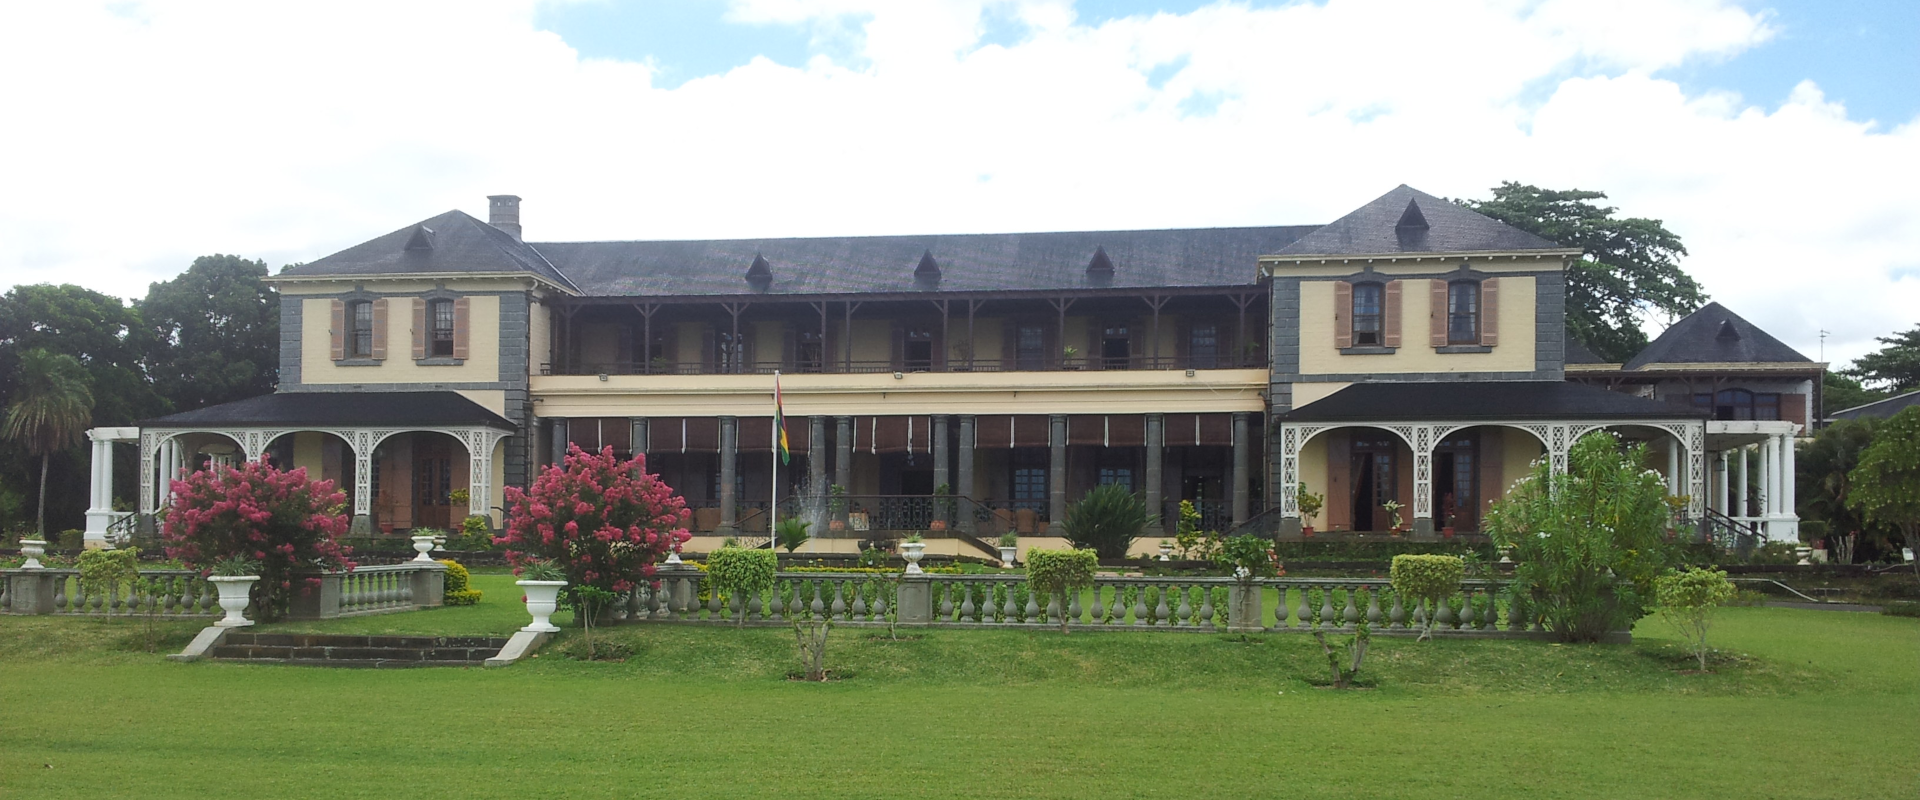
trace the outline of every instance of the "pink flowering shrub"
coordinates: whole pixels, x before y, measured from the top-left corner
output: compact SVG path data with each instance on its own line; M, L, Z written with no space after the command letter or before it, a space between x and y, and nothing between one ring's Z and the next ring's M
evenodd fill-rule
M594 455L571 445L562 466L549 466L525 492L511 486L505 489L507 508L504 534L494 542L507 548L506 556L517 574L529 559L547 559L564 570L572 586L589 586L623 594L654 573L654 565L691 538L685 526L692 513L667 484L645 470L644 454L623 462L613 456L611 446Z
M171 497L162 530L168 556L202 572L221 559L240 557L258 561L261 580L252 587L255 605L267 622L282 617L288 609L295 581L302 581L303 588L319 586L318 573L325 570L351 570L350 549L337 540L348 531L348 516L344 513L345 495L335 490L333 481L309 481L305 467L283 472L264 462L258 461L188 473L171 484Z

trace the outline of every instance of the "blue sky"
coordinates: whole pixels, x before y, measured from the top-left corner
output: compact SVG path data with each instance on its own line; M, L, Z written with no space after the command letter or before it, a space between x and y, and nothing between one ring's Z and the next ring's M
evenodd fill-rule
M1844 102L1852 119L1873 119L1888 127L1920 115L1920 0L1769 0L1739 3L1749 10L1771 12L1774 39L1728 60L1699 59L1661 73L1693 94L1717 89L1738 92L1747 102L1771 108L1785 101L1795 85L1809 78L1821 86L1830 101ZM785 66L801 66L816 53L856 63L855 48L843 38L809 25L729 22L724 0L648 0L644 2L589 1L541 5L535 25L558 34L584 57L653 63L660 71L657 84L671 89L699 77L722 74L760 55ZM1113 19L1164 12L1180 14L1215 3L1190 0L1081 0L1074 4L1079 24L1093 26ZM1014 45L1026 31L1017 20L989 11L981 44ZM1257 0L1238 4L1259 8L1290 4Z

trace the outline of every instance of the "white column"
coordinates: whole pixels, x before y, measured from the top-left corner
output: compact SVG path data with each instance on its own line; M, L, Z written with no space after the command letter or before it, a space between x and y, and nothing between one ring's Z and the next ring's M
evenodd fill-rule
M1728 455L1726 451L1721 451L1715 454L1715 465L1714 470L1715 484L1714 489L1717 501L1717 509L1723 514L1728 513L1730 506L1730 491L1728 469Z
M1796 541L1798 537L1798 520L1797 515L1795 461L1796 457L1795 440L1792 435L1784 435L1782 439L1782 477L1783 487L1782 498L1783 504L1782 515L1785 519L1780 539L1784 541Z
M89 506L85 513L85 528L82 545L89 549L106 548L106 530L111 521L110 501L106 501L103 489L103 475L110 474L110 470L104 466L111 458L110 444L101 438L103 431L98 428L87 432L91 446L89 484Z
M1736 450L1735 473L1736 480L1734 502L1732 516L1739 517L1747 517L1749 512L1748 503L1749 490L1748 471L1748 448L1743 445Z
M1682 487L1685 482L1681 472L1680 451L1682 447L1681 441L1676 437L1667 443L1667 469L1666 474L1668 495L1675 496L1685 493Z

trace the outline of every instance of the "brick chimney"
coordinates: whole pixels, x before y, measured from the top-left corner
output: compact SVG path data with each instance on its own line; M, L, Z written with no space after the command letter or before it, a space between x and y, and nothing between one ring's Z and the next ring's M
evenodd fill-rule
M496 195L488 197L490 205L489 224L509 234L517 241L523 240L520 219L520 197L513 195Z

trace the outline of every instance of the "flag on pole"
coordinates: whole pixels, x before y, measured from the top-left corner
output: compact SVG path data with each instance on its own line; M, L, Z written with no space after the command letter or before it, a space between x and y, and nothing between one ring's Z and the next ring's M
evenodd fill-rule
M775 409L774 422L776 433L779 460L781 464L790 464L790 447L786 427L779 381L779 374L776 370L774 393Z

